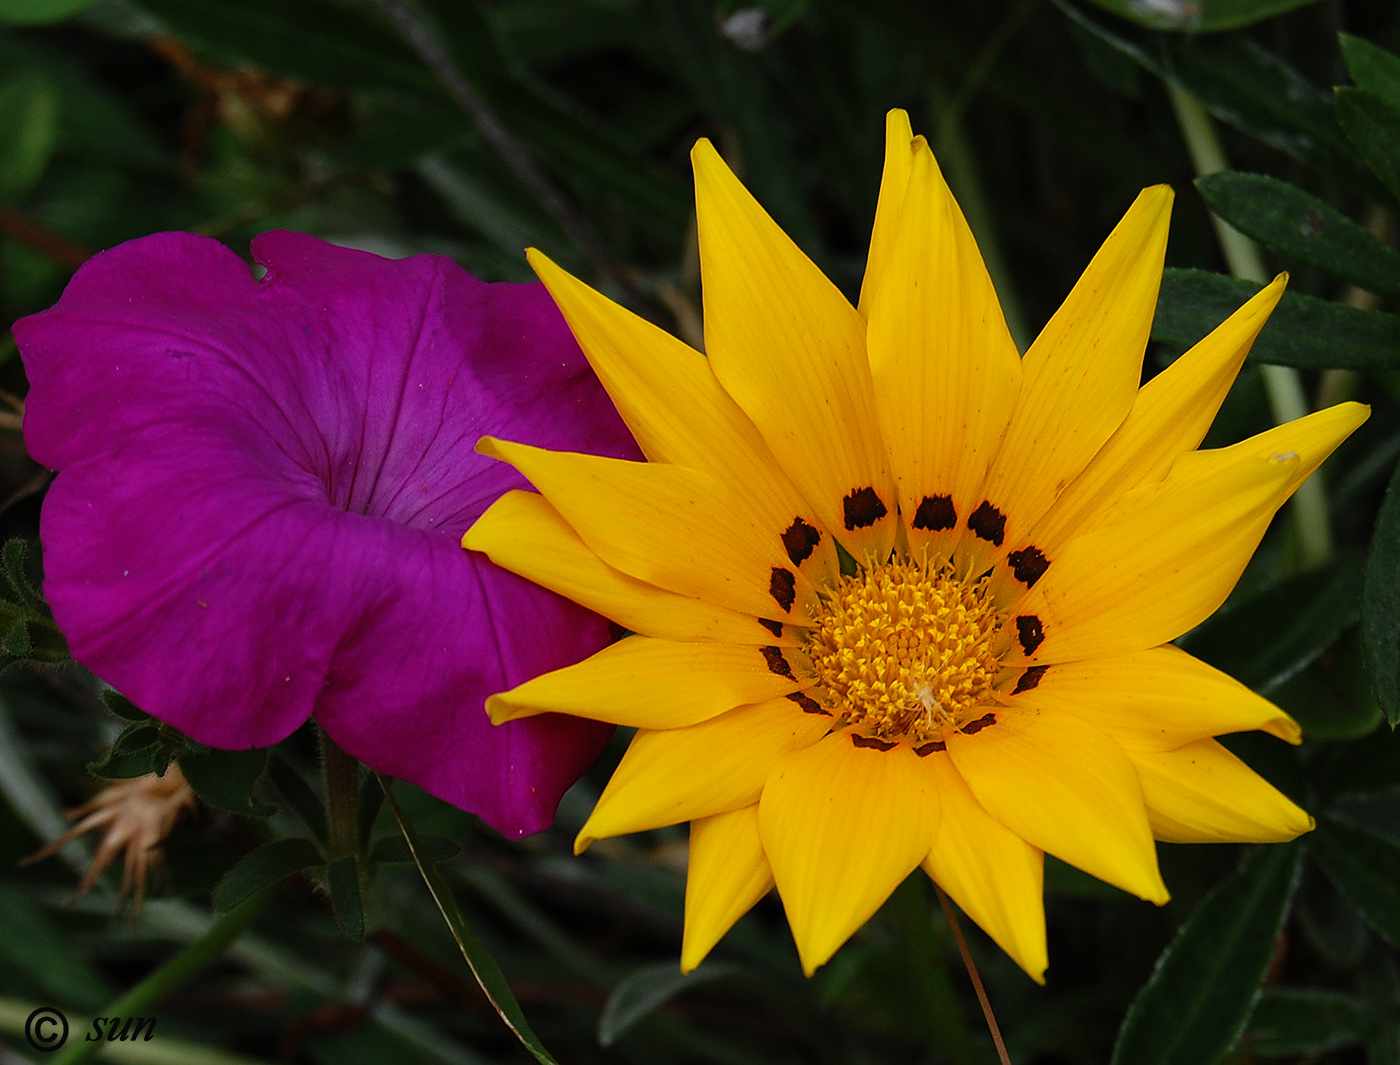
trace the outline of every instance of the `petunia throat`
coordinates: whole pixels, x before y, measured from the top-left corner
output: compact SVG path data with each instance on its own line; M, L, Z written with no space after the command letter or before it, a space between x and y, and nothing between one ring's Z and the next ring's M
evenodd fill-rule
M918 746L942 742L947 731L976 731L985 716L985 708L1001 664L993 648L1002 622L984 581L961 579L946 561L896 560L843 577L819 610L805 648L834 711L855 733L880 743L908 742Z

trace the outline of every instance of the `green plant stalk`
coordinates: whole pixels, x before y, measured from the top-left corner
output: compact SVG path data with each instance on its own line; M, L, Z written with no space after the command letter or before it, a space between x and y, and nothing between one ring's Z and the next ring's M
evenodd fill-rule
M1334 551L1323 473L1319 470L1298 488L1292 499L1291 512L1298 544L1300 568L1305 569L1327 561ZM1178 86L1168 83L1167 88L1181 131L1198 176L1202 177L1225 170L1228 166L1221 143L1210 116L1196 99ZM1261 365L1260 369L1274 422L1279 425L1310 413L1300 374L1291 367ZM1257 246L1247 237L1212 214L1212 220L1227 264L1233 276L1263 285L1271 281Z
M360 844L360 763L341 749L323 729L318 729L323 776L326 794L329 856L330 861L357 854Z
M137 1015L216 961L224 952L248 927L260 911L270 893L270 888L264 890L215 920L205 933L133 988L106 1007L100 1016L125 1018ZM51 1061L52 1065L74 1065L87 1060L107 1045L106 1040L90 1040L84 1039L69 1042Z

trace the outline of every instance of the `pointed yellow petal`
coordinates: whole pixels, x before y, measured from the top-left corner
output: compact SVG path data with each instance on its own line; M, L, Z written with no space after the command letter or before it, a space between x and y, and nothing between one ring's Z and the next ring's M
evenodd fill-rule
M920 759L935 788L941 816L934 844L923 864L924 869L969 916L1038 983L1043 983L1048 960L1043 893L1043 851L1029 844L985 811L947 755L934 753Z
M907 112L902 109L893 109L887 113L884 163L875 217L858 306L860 313L868 318L872 299L879 289L899 230L899 220L904 196L912 168L915 140Z
M1165 644L1200 622L1224 602L1278 509L1291 492L1368 414L1361 404L1343 404L1292 422L1228 448L1182 455L1161 485L1138 488L1121 502L1118 521L1072 540L1015 609L1019 646L1012 640L1012 652L1032 655L1040 662L1073 661ZM1025 640L1026 629L1044 636Z
M1015 545L1020 551L1028 547L1052 562L1067 541L1106 523L1106 505L1136 486L1163 479L1175 459L1200 445L1257 335L1281 297L1288 277L1282 274L1211 333L1142 388L1123 423L1085 469L1060 496L1026 542ZM1034 583L1034 569L1020 573L1023 586Z
M788 649L670 641L631 635L577 664L547 673L487 699L486 710L495 723L551 712L561 712L615 724L652 729L677 728L703 721L736 707L782 696L799 689L799 682L791 676L792 664L801 653Z
M483 437L476 450L510 463L532 482L593 551L606 562L630 576L678 594L704 600L738 612L799 625L809 624L809 606L816 604L816 590L783 551L782 544L760 527L746 503L717 477L691 468L545 450Z
M1153 831L1157 838L1169 842L1285 842L1316 827L1311 817L1215 740L1203 740L1174 751L1128 751L1140 777Z
M1139 897L1161 904L1169 898L1157 867L1156 854L1137 775L1124 753L1105 734L1071 717L1049 713L1023 712L1007 708L996 711L996 723L973 734L951 733L946 738L947 752L979 802L997 820L1031 844Z
M772 769L784 755L817 742L828 731L833 719L825 713L805 713L802 707L812 700L795 701L782 697L757 704L743 706L689 727L638 731L576 841L577 854L597 839L657 828L756 804Z
M789 553L813 579L833 578L838 569L833 539L820 531L820 522L779 468L758 430L716 380L704 355L586 286L533 248L527 256L559 307L593 367L649 461L688 466L719 476L737 489L776 538L789 529L811 532L793 541Z
M1234 679L1170 644L1140 651L1033 669L1017 678L1015 694L1007 696L1009 702L1059 714L1070 714L1106 733L1122 748L1140 750L1171 750L1199 740L1223 734L1258 729L1295 744L1302 740L1298 724L1279 708Z
M668 592L624 574L603 562L544 498L535 493L515 489L502 495L463 536L463 547L485 553L495 564L576 602L642 635L674 640L691 640L759 645L792 643L792 635L776 636L753 617L695 599Z
M686 891L684 936L681 957L681 971L686 974L696 969L724 934L773 887L774 879L760 842L758 807L753 805L730 812L694 821L690 829L689 860Z
M782 469L816 512L821 521L859 560L868 554L884 559L894 543L896 524L894 488L879 435L864 341L865 322L838 290L764 212L705 139L693 149L707 352L714 375L759 429Z
M1152 322L1163 265L1172 193L1165 185L1144 190L1105 242L1080 279L1025 356L1019 401L984 490L989 509L968 526L974 534L967 547L975 559L991 558L1028 538L1061 491L1082 471L1127 415L1139 387L1142 359Z
M925 547L944 556L962 534L962 525L980 504L987 469L999 448L1020 389L1021 361L975 241L927 146L916 152L896 238L879 292L869 310L868 350L882 432L888 444L911 553L917 558Z
M764 789L759 809L761 836L806 974L811 975L868 919L927 854L939 821L933 790L912 749L902 744L888 750L855 746L851 734L842 731L782 759Z

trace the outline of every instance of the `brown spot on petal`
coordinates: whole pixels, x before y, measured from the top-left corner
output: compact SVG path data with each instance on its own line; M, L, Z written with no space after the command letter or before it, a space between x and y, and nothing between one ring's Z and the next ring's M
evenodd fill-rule
M776 674L795 680L791 667L778 647L771 646L760 649L770 671Z
M844 499L843 506L845 528L849 531L870 526L889 512L872 487L865 487L851 491Z
M974 721L968 723L961 727L960 731L966 735L974 735L985 728L995 724L996 718L994 713L989 713Z
M790 612L795 598L795 578L793 573L785 568L773 567L771 571L769 591L770 595L785 612Z
M931 741L915 748L915 753L922 757L934 753L946 751L946 744L942 741Z
M1020 615L1015 618L1018 634L1018 638L1023 651L1027 655L1032 655L1045 639L1041 620L1035 615Z
M763 618L758 619L759 624L775 635L775 637L781 638L783 634L783 623Z
M1049 666L1045 665L1031 666L1023 672L1012 691L1012 695L1032 690L1037 687L1044 674L1048 671Z
M799 566L809 558L821 539L821 532L798 516L781 536L784 547L788 556L794 564Z
M792 700L802 709L804 713L831 716L830 712L814 699L802 692L792 692L785 697Z
M953 528L957 521L957 515L950 495L924 496L917 509L912 524L915 529L937 531Z
M999 547L1003 543L1005 531L1005 516L988 501L984 500L968 519L967 526L980 538L986 540Z
M888 751L899 745L895 742L890 742L871 737L867 737L853 734L850 739L855 746L861 748L868 748L883 751Z
M1033 586L1047 570L1050 562L1038 548L1032 545L1010 554L1007 559L1013 570L1015 577L1029 588Z

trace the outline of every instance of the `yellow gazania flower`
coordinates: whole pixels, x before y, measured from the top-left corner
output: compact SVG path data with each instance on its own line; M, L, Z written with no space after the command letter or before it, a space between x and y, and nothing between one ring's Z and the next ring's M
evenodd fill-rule
M1213 739L1220 734L1259 728L1296 744L1299 726L1270 702L1169 644L1221 605L1282 502L1368 414L1365 406L1343 403L1221 450L1195 451L1284 285L1281 277L1142 389L1138 384L1163 264L1171 190L1144 190L1023 359L1014 347L974 240L923 139L900 110L889 115L884 175L859 309L854 308L760 208L704 139L693 151L708 358L599 295L536 252L530 256L649 461L630 462L484 439L479 450L514 464L542 493L507 493L464 537L464 545L636 632L582 663L534 679L488 701L496 722L555 710L639 729L577 842L691 821L682 969L689 971L776 881L806 973L823 964L919 865L1038 982L1047 964L1042 892L1044 851L1156 904L1167 900L1152 841L1287 841L1314 822Z

